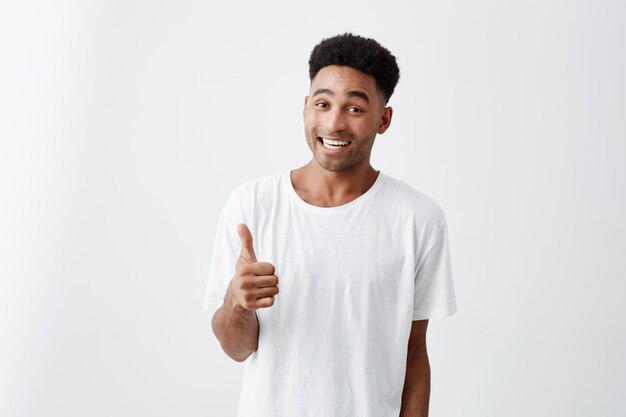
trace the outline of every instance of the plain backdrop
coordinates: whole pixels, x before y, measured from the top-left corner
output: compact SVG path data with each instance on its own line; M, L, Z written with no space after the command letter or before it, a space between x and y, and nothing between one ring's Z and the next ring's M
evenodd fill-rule
M0 7L0 414L18 417L183 416L235 416L244 365L230 360L220 349L202 305L218 213L232 188L244 181L303 165L311 157L303 136L302 105L308 90L308 55L320 39L348 31L377 39L398 57L402 78L390 103L395 111L390 131L377 138L372 161L375 168L406 182L437 200L447 215L458 307L455 317L430 321L428 340L432 369L431 416L487 417L565 416L626 416L626 256L626 4L622 1L437 1L375 2L77 1L4 1Z

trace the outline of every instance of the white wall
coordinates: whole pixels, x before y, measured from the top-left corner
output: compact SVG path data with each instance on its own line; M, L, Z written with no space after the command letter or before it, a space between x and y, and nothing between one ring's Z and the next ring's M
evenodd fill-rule
M304 164L309 157L302 130L301 108L308 87L307 62L311 48L324 37L347 31L375 37L398 57L403 75L391 103L395 109L392 127L374 146L374 166L434 197L447 212L459 311L453 318L432 321L428 332L433 375L431 416L625 416L626 358L626 309L622 300L626 290L626 95L625 2L613 1L459 1L383 3L217 2L95 1L3 2L0 8L0 405L1 416L234 416L244 366L226 358L210 331L210 319L201 308L218 211L230 190L242 181Z

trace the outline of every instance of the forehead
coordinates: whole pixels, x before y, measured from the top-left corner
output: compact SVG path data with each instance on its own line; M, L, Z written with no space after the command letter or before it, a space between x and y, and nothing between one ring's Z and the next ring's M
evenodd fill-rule
M338 93L344 93L350 91L361 90L367 93L371 97L378 97L378 92L375 78L372 76L356 69L345 66L330 65L322 68L316 75L312 81L310 89L311 93L321 88L326 88Z

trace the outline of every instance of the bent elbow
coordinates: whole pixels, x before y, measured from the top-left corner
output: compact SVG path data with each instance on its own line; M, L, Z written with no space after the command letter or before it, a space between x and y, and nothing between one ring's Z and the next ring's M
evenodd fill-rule
M235 361L241 363L245 361L253 352L243 353L245 354L238 353L238 354L226 352L229 357Z

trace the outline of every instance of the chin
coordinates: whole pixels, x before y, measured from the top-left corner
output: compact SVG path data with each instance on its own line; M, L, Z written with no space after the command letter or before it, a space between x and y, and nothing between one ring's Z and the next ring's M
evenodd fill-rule
M348 170L355 165L348 162L344 163L333 163L328 161L324 161L324 160L315 155L315 158L319 166L325 170L332 172L339 172Z

